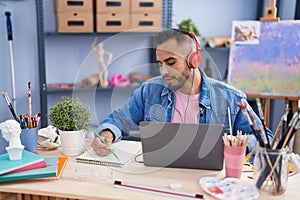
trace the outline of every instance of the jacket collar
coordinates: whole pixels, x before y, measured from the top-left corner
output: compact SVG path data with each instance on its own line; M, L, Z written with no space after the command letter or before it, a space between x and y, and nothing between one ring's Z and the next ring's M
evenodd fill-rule
M208 78L204 71L203 70L199 68L199 70L201 74L202 79L201 82L201 86L200 99L199 106L200 104L204 106L208 109L210 109L211 105L210 93L209 88Z

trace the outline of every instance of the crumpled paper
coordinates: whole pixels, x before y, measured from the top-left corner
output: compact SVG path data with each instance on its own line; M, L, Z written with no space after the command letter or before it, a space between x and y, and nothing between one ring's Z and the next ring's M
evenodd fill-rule
M50 149L54 149L60 147L61 145L60 137L56 130L58 130L53 126L49 125L48 127L38 130L38 148L50 150Z

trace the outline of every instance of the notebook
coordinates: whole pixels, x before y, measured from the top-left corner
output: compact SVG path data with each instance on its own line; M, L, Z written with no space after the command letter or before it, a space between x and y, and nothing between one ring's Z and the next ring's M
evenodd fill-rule
M44 158L45 161L47 165L46 167L39 168L20 172L12 173L0 176L0 182L4 182L22 180L32 179L43 178L54 177L58 179L59 178L64 167L67 161L67 157L59 157L56 156L52 157L48 157Z
M141 142L137 141L121 140L111 145L112 150L118 155L119 159L119 160L111 154L104 156L103 157L98 155L91 149L88 150L84 153L77 157L76 156L76 161L82 163L86 163L102 165L108 166L121 167L123 166L131 160L136 155L140 152L141 152L142 146L141 147Z
M66 156L59 156L58 159L58 163L56 177L54 178L59 179L60 179L60 178L65 167L68 160L68 157Z
M140 131L143 153L144 165L148 166L165 167L200 169L211 170L223 170L223 160L224 148L222 138L224 130L224 126L215 124L184 124L160 122L140 122Z
M0 169L0 175L16 170L24 167L38 163L42 161L44 161L44 157L40 155L30 152L26 150L23 150L22 153L22 159L18 160L10 160L9 157L8 153L0 155L0 164L1 162Z
M47 163L44 161L43 161L30 165L14 170L4 174L18 173L16 172L18 172L30 170L38 168L42 168L47 166Z

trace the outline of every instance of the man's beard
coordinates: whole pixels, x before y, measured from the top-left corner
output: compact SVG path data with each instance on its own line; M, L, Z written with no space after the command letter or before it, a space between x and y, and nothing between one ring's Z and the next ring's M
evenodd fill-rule
M184 71L183 71L179 77L177 77L173 75L169 75L163 76L164 80L166 78L170 78L174 79L172 81L174 82L175 80L175 83L168 83L170 82L166 81L168 85L169 89L172 89L170 90L175 91L181 88L186 82L189 79L190 75L190 68L186 67Z

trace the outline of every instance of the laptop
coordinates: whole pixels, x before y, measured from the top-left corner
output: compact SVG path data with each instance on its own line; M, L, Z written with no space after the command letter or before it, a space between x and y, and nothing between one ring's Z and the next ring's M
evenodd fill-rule
M148 166L182 168L210 170L222 170L223 168L224 147L222 139L224 131L224 126L216 124L190 124L159 122L140 122L140 136L142 144L144 165Z

